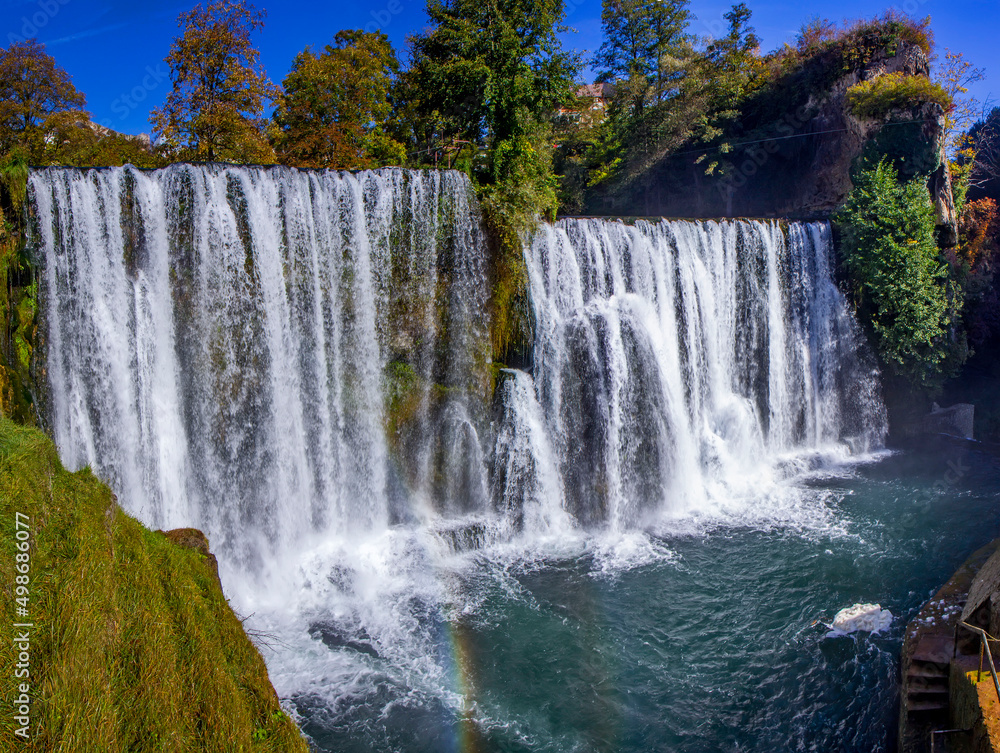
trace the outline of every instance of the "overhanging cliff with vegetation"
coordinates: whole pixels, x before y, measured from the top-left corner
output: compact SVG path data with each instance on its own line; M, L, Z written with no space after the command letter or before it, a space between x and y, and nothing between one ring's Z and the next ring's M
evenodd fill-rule
M707 217L739 216L828 217L844 202L852 186L852 173L885 155L900 165L903 177L933 176L932 192L941 198L940 224L955 226L944 149L945 110L950 106L950 94L929 79L931 46L927 27L894 15L841 28L820 22L803 28L796 47L787 46L764 57L751 54L756 41L747 15L733 11L729 36L700 53L685 47L682 38L674 42L683 65L663 84L652 78L644 89L637 75L615 82L606 117L598 123L568 119L562 156L566 210L586 213Z

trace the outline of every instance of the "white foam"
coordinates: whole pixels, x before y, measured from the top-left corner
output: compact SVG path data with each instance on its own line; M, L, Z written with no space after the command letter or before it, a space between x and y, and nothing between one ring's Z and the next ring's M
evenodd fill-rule
M894 617L889 610L883 610L879 604L858 603L841 610L835 615L829 636L841 636L857 632L879 633L889 628Z

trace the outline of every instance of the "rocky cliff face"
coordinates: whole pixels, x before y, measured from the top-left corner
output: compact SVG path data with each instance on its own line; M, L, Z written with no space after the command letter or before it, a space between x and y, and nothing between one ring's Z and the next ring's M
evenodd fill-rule
M957 227L947 162L944 158L944 111L934 103L890 112L881 118L861 119L851 114L847 94L850 87L883 74L928 75L928 56L916 45L901 44L894 55L881 54L862 68L837 76L821 70L803 77L803 86L788 85L788 95L776 110L772 91L768 105L749 104L738 134L731 139L735 149L726 155L727 167L723 178L705 176L704 162L668 157L622 197L596 196L588 208L591 212L684 217L771 216L803 218L826 218L840 206L852 188L851 174L861 158L885 154L901 162L903 176L930 175L929 188L936 205L943 246L957 242ZM818 87L807 82L832 81L829 85ZM812 66L822 68L822 60Z

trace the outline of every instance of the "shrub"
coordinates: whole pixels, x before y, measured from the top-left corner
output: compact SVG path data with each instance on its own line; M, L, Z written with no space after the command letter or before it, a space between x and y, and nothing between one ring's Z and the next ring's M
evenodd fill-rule
M867 65L880 54L896 55L901 44L908 44L917 46L929 57L933 48L933 39L930 29L930 17L926 18L922 21L916 21L897 12L889 11L880 17L859 21L844 30L841 38L845 70L857 70Z
M872 331L881 360L915 386L934 389L939 387L954 359L948 332L957 304L951 297L946 272L935 243L935 216L924 181L920 178L900 184L895 168L883 159L876 167L861 172L845 205L834 218L841 231L844 266L848 274L860 318Z
M791 73L801 66L822 58L822 65L833 74L862 70L880 57L898 55L901 45L915 45L929 57L934 47L929 18L917 21L897 12L889 11L881 16L842 25L817 17L800 28L795 46L787 45L766 57L765 62L773 78Z
M37 300L37 284L32 284L33 276L24 250L24 204L26 197L28 174L26 153L16 150L0 157L0 413L24 423L34 423L35 419L31 386L31 364L36 326Z
M881 75L854 85L847 91L848 101L851 111L856 117L873 119L882 117L895 110L909 108L932 102L947 110L952 104L952 99L946 90L940 85L923 76L911 76L899 72Z

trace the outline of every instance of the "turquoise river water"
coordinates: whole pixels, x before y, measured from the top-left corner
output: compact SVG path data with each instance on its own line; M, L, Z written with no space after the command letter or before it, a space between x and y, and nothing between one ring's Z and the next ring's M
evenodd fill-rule
M1000 532L1000 477L996 457L942 443L919 449L887 454L868 464L811 474L799 481L801 495L794 507L723 524L688 521L677 529L566 557L467 556L461 567L449 570L449 604L426 603L421 626L441 648L436 661L458 663L464 701L461 707L396 685L389 669L346 704L332 708L317 695L300 694L293 700L305 730L324 751L674 751L893 751L898 703L898 654L906 623L972 551ZM885 634L828 637L825 625L840 607L876 601L896 616ZM381 659L362 642L330 650L356 654L377 677Z

